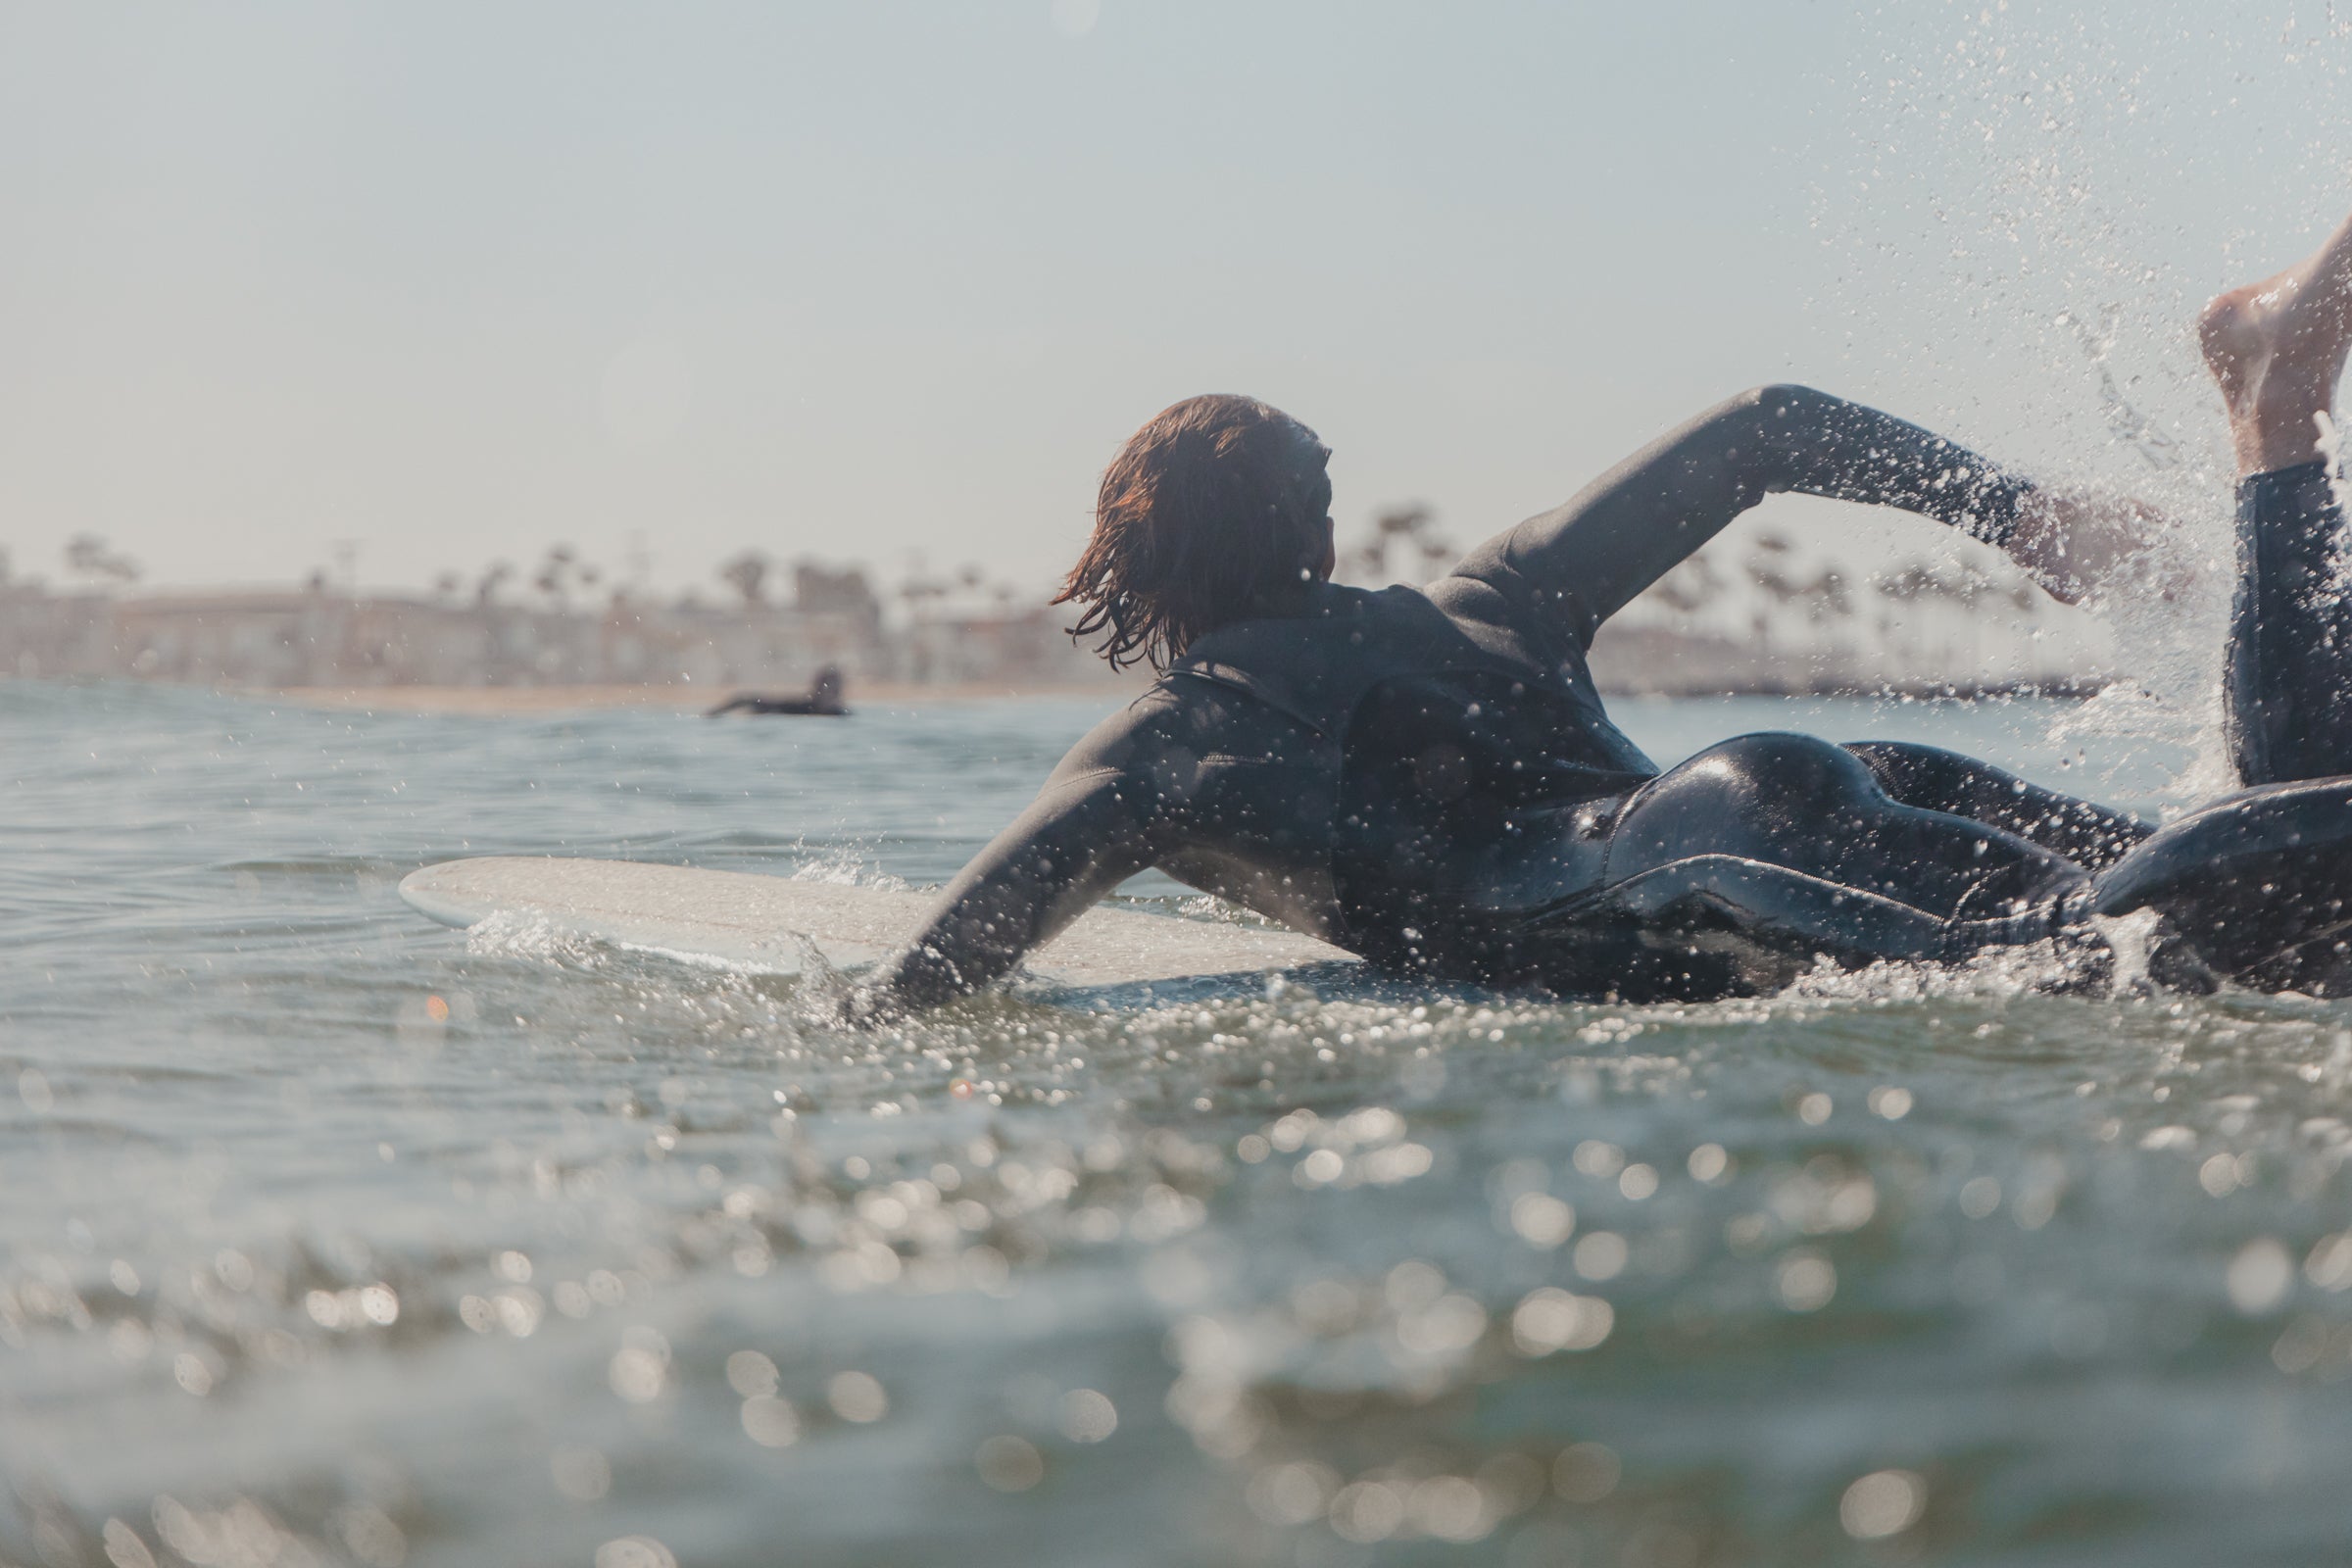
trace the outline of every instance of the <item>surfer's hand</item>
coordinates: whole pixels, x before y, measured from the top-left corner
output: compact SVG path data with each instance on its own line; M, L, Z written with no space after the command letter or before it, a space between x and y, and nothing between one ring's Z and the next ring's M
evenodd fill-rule
M2152 545L2166 529L2166 519L2153 508L2132 498L2082 492L2035 490L2024 500L2007 553L2053 597L2066 604L2078 604L2098 588L2112 586L2130 567L2133 576L2152 564ZM2171 599L2180 585L2158 572L2152 585L2163 598Z

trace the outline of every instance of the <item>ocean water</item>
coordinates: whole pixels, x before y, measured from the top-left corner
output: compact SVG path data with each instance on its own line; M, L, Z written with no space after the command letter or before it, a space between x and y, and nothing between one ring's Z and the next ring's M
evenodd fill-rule
M2082 999L2034 994L2010 973L1863 975L1768 1002L1642 1009L1313 983L1091 1011L1015 988L887 1033L815 1024L792 986L591 949L479 951L405 909L393 884L416 865L471 853L574 853L934 886L1007 816L1103 704L1050 700L867 711L846 722L719 723L640 711L527 719L365 716L165 688L0 683L0 1557L21 1565L1360 1564L2314 1563L2350 1555L2352 1010L2293 997ZM2163 807L2196 757L2062 706L1729 701L1623 706L1626 726L1662 760L1757 727L1932 739L2132 805ZM1143 881L1129 896L1184 906L1182 890Z

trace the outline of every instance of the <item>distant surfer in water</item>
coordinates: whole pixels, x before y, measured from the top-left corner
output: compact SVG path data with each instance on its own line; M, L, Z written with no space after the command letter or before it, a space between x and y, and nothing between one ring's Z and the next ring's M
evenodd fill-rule
M751 694L739 694L708 710L707 716L715 717L739 713L758 715L846 716L848 711L843 699L844 680L839 666L827 664L818 669L806 696L778 697Z
M917 937L879 969L856 1005L876 1012L934 1004L991 982L1130 876L1151 866L1399 972L1636 1001L1765 993L1818 962L1958 961L1988 948L2058 939L2097 975L2108 957L2092 918L2157 909L2154 977L2173 984L2352 989L2339 933L2351 925L2352 621L2337 569L2346 522L2320 448L2352 335L2352 220L2303 264L2213 301L2200 323L2206 358L2227 402L2238 463L2239 581L2229 657L2229 729L2243 792L2160 831L1936 748L1769 733L1726 740L1663 773L1606 718L1586 662L1595 631L1610 615L1768 494L1791 491L1914 511L2006 551L2058 598L2072 600L2139 550L2152 515L2134 504L2058 495L1914 424L1802 386L1766 386L1729 400L1634 455L1564 505L1489 540L1435 584L1373 592L1337 585L1326 447L1298 420L1246 397L1196 397L1164 411L1131 438L1102 477L1094 535L1061 593L1112 664L1144 661L1160 672L1151 690L1073 747L1032 805L955 878Z

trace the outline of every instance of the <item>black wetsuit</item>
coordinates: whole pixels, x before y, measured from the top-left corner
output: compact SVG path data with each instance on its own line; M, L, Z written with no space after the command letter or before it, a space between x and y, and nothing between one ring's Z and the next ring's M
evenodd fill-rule
M716 717L737 713L788 716L849 716L843 699L843 676L838 666L828 664L821 667L813 678L807 696L789 698L769 697L749 693L739 694L709 710L706 716Z
M2138 865L2149 825L1933 748L1765 734L1721 743L1662 774L1605 716L1585 659L1599 624L1768 493L1790 491L1900 507L2005 545L2030 485L1917 425L1801 387L1767 387L1732 400L1649 446L1562 506L1493 539L1425 590L1311 586L1289 614L1244 621L1201 636L1151 690L1073 748L1030 808L963 869L915 942L879 976L900 1004L923 1005L988 982L1137 870L1158 868L1394 969L1632 1000L1752 993L1777 987L1823 956L1850 965L1883 958L1952 960L1988 947L2084 933L2087 917L2205 896L2189 865L2273 850L2274 818L2227 805L2160 834L2158 862ZM2240 509L2249 565L2230 686L2246 782L2352 771L2352 624L2311 590L2340 526L2318 465L2247 482ZM2179 978L2242 973L2333 935L2331 903L2281 938L2240 908L2238 948L2173 958ZM2352 820L2352 785L2324 800L2290 802L2302 842Z

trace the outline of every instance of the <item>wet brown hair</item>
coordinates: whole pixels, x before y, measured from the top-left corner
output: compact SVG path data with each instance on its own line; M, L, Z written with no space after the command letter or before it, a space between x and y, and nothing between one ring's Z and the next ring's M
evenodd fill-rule
M1309 428L1264 403L1234 395L1211 395L1185 399L1154 416L1130 438L1102 475L1093 537L1054 601L1086 607L1071 636L1104 638L1097 650L1115 668L1141 661L1162 670L1196 638L1212 628L1294 604L1321 561L1332 492L1326 468L1329 452Z

